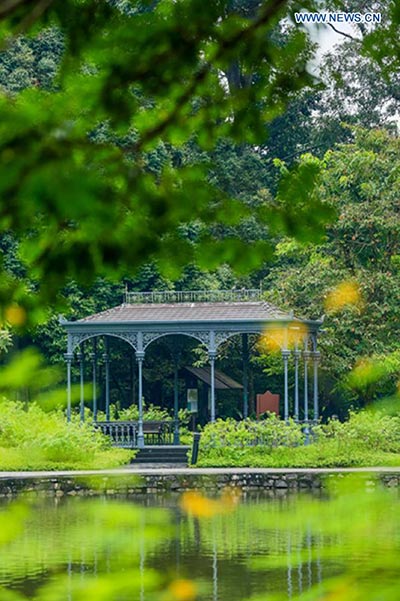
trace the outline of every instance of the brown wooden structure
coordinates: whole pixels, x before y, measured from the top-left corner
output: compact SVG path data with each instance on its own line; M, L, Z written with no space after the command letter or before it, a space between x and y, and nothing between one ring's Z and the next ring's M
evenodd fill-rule
M279 417L279 410L280 394L274 394L268 390L263 394L257 394L256 399L256 414L258 419L262 414L267 412L274 413Z

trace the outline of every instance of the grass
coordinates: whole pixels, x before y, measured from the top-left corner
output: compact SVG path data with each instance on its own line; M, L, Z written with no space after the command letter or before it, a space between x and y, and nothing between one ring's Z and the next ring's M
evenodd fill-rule
M400 454L396 453L369 450L355 445L351 449L335 441L327 441L323 443L316 443L306 446L290 448L281 447L274 449L261 446L253 448L237 449L233 448L227 449L223 452L215 450L200 455L197 467L262 467L285 468L312 468L369 467L396 467L400 466Z
M89 423L80 424L78 420L67 423L64 414L60 411L45 412L37 404L32 404L27 408L20 403L3 399L0 403L0 470L5 471L60 470L105 469L117 467L128 463L134 455L135 451L113 448L109 439L93 429Z
M95 470L115 468L128 463L135 453L124 449L110 449L98 452L94 456L87 459L75 460L69 461L67 458L58 460L51 460L37 449L32 449L30 453L25 449L0 447L0 471L47 471L70 470Z

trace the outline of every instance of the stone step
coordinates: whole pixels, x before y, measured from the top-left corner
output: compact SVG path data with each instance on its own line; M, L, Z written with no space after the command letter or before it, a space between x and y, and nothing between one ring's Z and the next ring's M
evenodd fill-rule
M187 454L174 454L176 455L168 454L143 454L139 451L136 455L136 456L141 458L151 460L160 459L164 460L165 459L181 459L185 460L187 458Z
M152 461L140 459L138 460L133 460L130 465L145 465L149 466L156 465L173 465L177 467L187 467L189 462L185 461L173 461L169 460L167 461L159 459L155 461Z
M139 450L131 463L138 464L144 463L149 464L176 464L187 465L188 461L188 452L191 448L188 446L150 446Z
M140 451L136 453L136 457L141 457L150 459L159 458L185 458L187 457L187 453L172 454L170 453L166 454L160 453L148 454Z
M141 458L136 458L131 461L131 465L138 465L136 464L145 465L143 464L150 465L164 465L166 464L171 465L175 465L185 467L189 464L187 459L178 460L166 459L159 458L152 460Z
M186 451L191 447L187 446L156 446L150 445L152 446L145 446L145 447L141 449L141 451L152 452L156 451L171 452L175 452Z
M188 450L173 452L175 451L164 451L160 450L154 451L149 451L142 449L141 449L137 452L139 452L143 455L150 456L160 455L171 456L176 456L183 455L181 456L187 455Z
M187 461L187 455L142 455L141 453L137 453L135 459L139 459L145 461Z

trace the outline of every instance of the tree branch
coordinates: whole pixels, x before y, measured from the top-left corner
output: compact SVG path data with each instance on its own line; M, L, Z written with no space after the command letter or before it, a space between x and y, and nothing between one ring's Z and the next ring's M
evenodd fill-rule
M53 2L55 0L39 0L33 7L31 11L20 23L17 29L17 35L28 30L42 15Z
M0 20L5 18L20 7L25 4L35 4L36 0L3 0L3 1L0 7Z
M346 32L341 31L335 28L335 27L332 23L328 23L328 24L335 32L336 33L345 37L352 40L353 41L361 43L362 41L361 39L354 37Z
M203 82L209 72L212 63L221 59L226 51L231 49L251 38L255 31L269 22L286 2L286 0L271 0L260 12L258 18L251 22L249 26L221 43L211 61L198 70L193 79L182 94L177 100L173 109L167 116L154 127L147 130L139 141L134 146L134 151L139 152L147 143L164 132L167 127L172 123L179 114L180 111L191 98L199 84Z
M3 3L0 7L0 21L4 20L14 12L26 5L27 11L32 5L32 9L23 17L10 36L0 42L0 51L7 49L12 44L16 37L24 33L37 21L53 2L55 0L3 0Z

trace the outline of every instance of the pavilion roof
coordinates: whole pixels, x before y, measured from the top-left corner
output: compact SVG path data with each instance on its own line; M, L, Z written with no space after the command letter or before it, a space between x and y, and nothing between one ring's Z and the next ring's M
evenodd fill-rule
M205 302L153 303L133 304L126 303L76 321L75 323L86 324L91 323L106 324L110 323L161 322L223 321L264 320L295 320L292 314L285 312L265 301L246 301L242 302Z
M220 370L216 369L214 371L214 383L216 389L243 389L243 385L239 383L229 376ZM210 366L199 367L185 366L184 370L185 369L197 378L205 383L209 386L211 386L211 370Z

